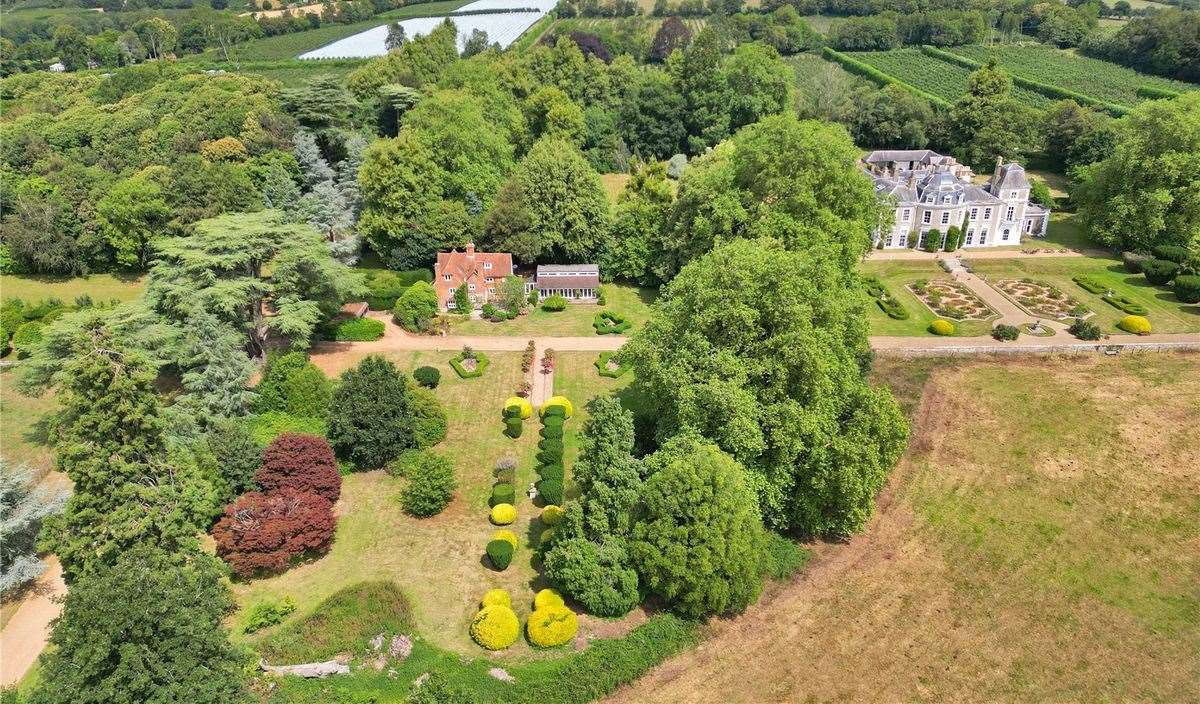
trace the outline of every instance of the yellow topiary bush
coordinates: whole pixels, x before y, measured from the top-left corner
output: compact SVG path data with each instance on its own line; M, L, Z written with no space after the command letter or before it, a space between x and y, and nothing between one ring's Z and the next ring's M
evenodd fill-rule
M511 608L511 597L507 591L503 589L497 588L486 592L481 602L481 608L491 606L502 606Z
M578 629L578 622L576 614L565 606L559 604L536 608L529 618L527 625L527 632L530 642L540 647L555 647L570 642L576 634Z
M564 410L566 419L573 417L573 405L570 400L563 396L553 396L546 401L540 409L540 413L544 416L548 408L555 406L561 406Z
M565 601L559 592L550 588L546 588L537 592L533 602L535 610L550 607L560 607L565 605Z
M557 505L547 505L542 511L541 516L541 520L544 525L552 527L558 525L562 520L564 515L564 511L562 507Z
M515 612L508 606L498 604L485 606L477 613L473 619L470 629L471 636L479 645L489 650L500 650L511 646L516 640L520 633L520 624Z
M519 546L518 538L512 531L505 529L500 529L493 532L490 540L503 540L509 542L515 551Z
M512 504L502 503L492 508L490 515L490 519L493 524L500 525L508 525L514 522L517 517L517 510Z
M520 397L514 396L507 399L503 405L506 410L513 407L518 407L520 410L520 416L523 420L532 417L533 409L531 402L527 399Z
M929 331L935 335L944 336L954 335L955 327L953 323L947 320L938 319L933 321L929 327Z
M1118 322L1118 327L1123 330L1130 333L1141 335L1149 334L1152 328L1150 322L1146 317L1137 315L1127 315Z

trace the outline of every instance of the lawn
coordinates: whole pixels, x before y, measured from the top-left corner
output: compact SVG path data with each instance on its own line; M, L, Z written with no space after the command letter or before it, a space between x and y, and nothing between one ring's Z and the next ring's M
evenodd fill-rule
M38 441L36 424L45 414L56 409L57 405L51 394L33 398L22 395L15 388L18 372L13 369L0 370L0 419L0 455L4 460L16 463L27 463L37 476L43 476L53 469L53 453L51 447Z
M984 361L893 361L876 375L904 389L926 374L930 377L915 416L912 442L881 501L880 513L866 532L847 543L819 544L807 574L738 617L710 625L703 647L682 654L606 701L644 704L672 702L737 704L762 701L1200 702L1200 521L1200 490L1195 469L1200 458L1200 437L1192 429L1200 410L1200 365L1196 356L1161 354Z
M879 260L862 262L860 272L865 275L873 275L880 279L894 298L898 300L910 314L907 320L896 320L886 315L873 299L864 292L870 334L877 336L929 336L928 327L938 316L906 288L906 284L922 279L931 281L951 278L932 260ZM973 336L989 334L993 322L964 321L955 323L957 336Z
M0 275L0 298L19 298L30 302L54 297L70 304L79 296L87 294L96 302L107 302L115 298L124 301L132 300L140 295L146 285L145 275L123 274L94 274L83 277L61 277L42 275Z
M980 259L971 262L974 272L991 280L1006 278L1029 278L1050 283L1073 296L1097 314L1093 319L1106 333L1125 335L1114 326L1126 313L1102 300L1099 295L1090 293L1071 280L1075 275L1087 275L1120 294L1128 296L1146 307L1154 332L1168 333L1200 332L1200 305L1186 305L1179 302L1169 288L1153 286L1141 275L1126 272L1119 261L1105 257L1086 256L1082 257L1003 259L992 260Z
M379 471L346 476L337 509L339 516L337 536L329 555L276 576L233 585L241 609L265 598L293 597L299 606L290 621L300 619L337 590L365 580L382 579L396 582L411 601L416 632L435 646L473 658L484 653L469 639L468 626L481 597L489 588L502 587L512 592L516 609L524 621L537 578L527 541L531 521L539 511L522 495L535 477L533 470L539 425L536 419L527 420L522 437L515 441L501 434L500 407L522 378L519 352L488 352L491 363L482 378L459 380L447 362L450 352L407 352L390 355L405 372L426 364L440 368L443 378L435 393L446 407L450 421L447 439L434 449L453 459L459 487L453 502L440 516L418 520L403 513L396 499L404 482ZM509 569L495 573L486 563L483 549L494 528L489 522L487 504L495 461L509 454L517 458L518 520L511 528L523 541ZM588 398L620 386L628 378L616 381L598 376L590 365L593 355L563 353L556 379L556 389L574 400L578 415L566 423L564 440L571 446L587 412L583 408ZM517 661L538 655L523 641L495 657ZM248 637L252 642L271 637L278 627ZM230 621L236 627L244 616L241 610Z
M609 283L604 285L607 306L583 303L570 303L565 311L557 312L546 312L539 307L513 320L495 323L485 320L467 320L458 316L452 327L452 334L461 335L515 336L527 337L540 336L593 336L597 334L592 326L595 315L602 311L610 311L622 315L633 323L633 329L640 327L649 316L650 306L657 296L656 289Z

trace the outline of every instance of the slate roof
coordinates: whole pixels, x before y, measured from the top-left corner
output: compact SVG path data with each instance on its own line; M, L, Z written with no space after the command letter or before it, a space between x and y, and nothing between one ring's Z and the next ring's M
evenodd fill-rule
M578 265L538 265L536 272L536 280L539 291L544 290L572 288L592 289L600 286L599 267L595 264L580 264Z
M1016 163L1011 162L1000 166L999 182L992 184L993 190L1015 188L1020 189L1029 188L1030 185L1026 177L1023 167Z
M906 161L923 162L928 159L931 155L936 156L936 153L931 150L926 149L924 150L881 150L873 151L865 157L864 161L871 164L878 163L900 161Z

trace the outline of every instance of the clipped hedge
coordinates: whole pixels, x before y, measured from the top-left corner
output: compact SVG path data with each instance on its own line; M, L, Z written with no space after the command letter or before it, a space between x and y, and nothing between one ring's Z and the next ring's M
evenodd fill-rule
M544 416L550 413L552 408L563 408L563 416L568 419L574 416L574 411L572 402L564 396L557 395L548 399L541 408L541 415Z
M560 505L551 504L544 507L540 515L540 519L544 525L552 527L558 525L562 520L565 514L564 510Z
M353 318L334 323L326 332L326 339L340 342L373 341L381 339L385 332L385 324L381 321L370 318Z
M564 476L564 466L560 459L559 461L540 465L537 471L541 479L553 479L562 480Z
M1147 255L1126 251L1121 255L1124 268L1127 272L1136 274L1142 272L1142 266L1144 262L1154 258Z
M938 319L933 321L929 326L929 331L934 334L940 336L949 336L955 334L955 327L953 323L947 320Z
M498 588L487 591L481 601L481 608L495 605L507 607L511 608L512 603L510 594L505 589Z
M894 298L889 296L876 298L876 303L885 314L892 319L901 320L907 320L910 316L909 312Z
M618 378L629 371L629 367L620 363L619 360L615 359L617 353L612 351L606 351L600 353L597 359L594 363L600 376L610 378ZM610 360L616 363L616 369L609 369L608 367Z
M553 427L562 428L565 423L564 417L560 415L547 415L542 420L543 427Z
M1143 85L1138 87L1135 92L1140 97L1151 99L1171 99L1179 97L1180 93L1159 87Z
M881 86L894 85L927 101L933 106L947 109L952 106L949 102L939 97L921 90L878 69L854 58L828 47L822 47L822 55L825 59L838 63L849 72L867 79Z
M544 438L539 441L539 448L545 452L561 456L564 450L564 446L561 439L549 438Z
M549 606L544 608L538 608L531 614L527 623L527 634L531 643L539 647L547 648L560 646L569 642L575 637L578 629L578 622L576 614L565 606Z
M620 334L626 332L633 324L624 317L612 311L603 311L594 315L593 326L597 334L601 335L612 334Z
M1076 284L1093 294L1100 295L1105 294L1108 290L1107 286L1085 275L1079 275L1072 278Z
M514 548L512 544L505 540L491 540L486 547L486 553L492 565L498 570L503 571L511 564L514 552Z
M496 525L508 525L513 523L517 517L517 510L513 504L498 504L492 508L489 517L492 523Z
M1153 252L1156 258L1160 260L1170 261L1178 264L1182 264L1186 262L1190 255L1189 250L1185 247L1177 245L1158 245L1153 248Z
M1121 329L1132 334L1143 335L1150 334L1152 329L1150 322L1147 318L1137 315L1127 315L1120 320L1117 325Z
M505 419L505 428L504 433L509 437L515 439L520 438L523 432L524 424L521 418L513 417Z
M563 430L562 426L543 426L540 432L541 438L552 439L557 439L561 440L563 437Z
M1175 262L1163 259L1153 259L1143 263L1142 267L1144 275L1148 282L1155 285L1164 285L1169 284L1179 271L1179 265Z
M503 407L506 413L511 412L510 409L516 409L516 415L523 419L527 419L531 417L533 413L533 408L531 403L528 399L517 396L513 396L506 399Z
M547 479L542 480L537 483L538 493L544 504L562 505L563 500L563 482L559 479Z
M500 504L506 504L515 505L515 487L509 483L500 483L493 486L489 502L489 506L494 507Z
M463 366L463 362L466 358L465 353L461 352L456 355L448 361L460 378L464 379L481 377L491 361L482 352L476 351L473 353L476 361L476 368L472 371L467 369Z
M1177 277L1174 281L1174 291L1176 296L1181 302L1191 304L1200 303L1200 275L1186 275Z
M498 529L492 533L490 540L501 540L509 542L515 551L519 546L519 541L515 533L507 529Z
M422 386L427 388L434 389L439 385L441 376L440 372L437 368L429 366L423 366L416 368L413 372L413 377L416 382Z
M567 299L559 295L552 295L543 300L541 304L542 310L549 312L560 312L565 310L568 304Z
M499 605L490 605L482 608L475 616L470 627L470 634L477 644L489 650L502 650L512 645L517 639L520 633L520 622L511 607Z
M1107 293L1101 297L1104 301L1128 314L1137 315L1144 315L1148 313L1148 309L1144 306L1132 299L1126 296L1113 293Z

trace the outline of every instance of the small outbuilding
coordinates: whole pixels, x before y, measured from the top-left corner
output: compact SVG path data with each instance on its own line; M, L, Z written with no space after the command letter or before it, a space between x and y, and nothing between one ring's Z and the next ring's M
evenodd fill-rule
M597 264L580 264L576 265L538 265L536 272L536 284L539 296L543 298L557 294L569 300L591 301L597 298L600 285L599 268Z

